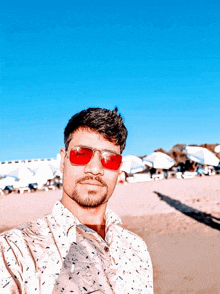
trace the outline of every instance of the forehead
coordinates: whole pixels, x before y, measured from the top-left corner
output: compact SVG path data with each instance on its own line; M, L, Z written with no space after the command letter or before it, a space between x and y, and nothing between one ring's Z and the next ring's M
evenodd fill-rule
M70 149L72 146L82 145L94 148L101 150L108 150L120 153L120 146L116 145L113 143L104 138L101 134L92 130L80 128L81 129L77 129L72 135L72 138L69 144Z

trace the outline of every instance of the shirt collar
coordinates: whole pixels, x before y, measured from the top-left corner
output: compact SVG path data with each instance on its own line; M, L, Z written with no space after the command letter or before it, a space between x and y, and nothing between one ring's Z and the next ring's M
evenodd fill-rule
M62 226L65 232L67 233L70 228L71 227L79 225L83 225L82 224L77 217L73 214L59 201L57 201L54 206L52 212L52 214L60 226ZM122 223L121 220L118 215L109 209L107 207L105 215L106 225L106 231L108 230L111 225L116 224Z
M120 217L115 213L111 210L107 208L106 211L105 215L105 219L106 231L111 225L116 224L121 224L122 222Z

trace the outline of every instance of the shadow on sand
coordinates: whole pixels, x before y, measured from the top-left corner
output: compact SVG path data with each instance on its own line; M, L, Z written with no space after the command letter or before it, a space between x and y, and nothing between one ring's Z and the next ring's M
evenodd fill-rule
M173 207L184 214L212 228L218 230L220 230L220 223L216 222L219 221L220 221L220 218L219 218L193 208L182 203L178 200L173 199L168 196L162 194L158 192L154 191L154 192L160 199L161 200L165 202L172 207Z

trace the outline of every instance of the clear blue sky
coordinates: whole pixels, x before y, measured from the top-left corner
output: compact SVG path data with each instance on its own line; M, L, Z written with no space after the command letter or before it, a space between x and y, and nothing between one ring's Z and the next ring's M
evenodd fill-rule
M14 1L1 1L0 8L0 103L1 118L0 137L0 161L17 159L44 158L55 157L63 145L63 130L69 118L77 112L88 107L102 107L112 109L117 106L125 121L129 135L124 155L129 154L143 155L149 154L159 147L169 150L176 143L194 144L209 143L220 143L220 1L151 1L145 0L127 1L90 1Z

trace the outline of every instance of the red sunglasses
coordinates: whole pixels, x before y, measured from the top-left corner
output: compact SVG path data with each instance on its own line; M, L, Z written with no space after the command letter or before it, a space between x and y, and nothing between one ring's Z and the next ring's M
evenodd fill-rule
M89 163L93 156L96 151L100 152L101 163L104 169L105 168L111 170L116 171L120 168L122 160L122 156L119 154L111 151L105 150L97 150L97 149L85 146L75 146L70 149L69 156L70 163L76 165L85 165Z

